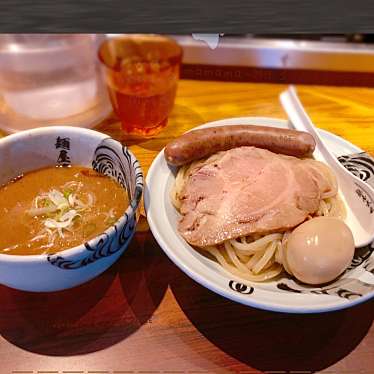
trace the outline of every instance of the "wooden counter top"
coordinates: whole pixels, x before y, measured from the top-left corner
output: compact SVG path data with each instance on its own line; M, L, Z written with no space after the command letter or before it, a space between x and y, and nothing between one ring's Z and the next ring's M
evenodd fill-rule
M56 293L40 294L27 293L0 286L0 373L56 374L185 373L313 373L374 373L374 300L350 309L332 313L315 315L295 315L267 312L236 304L213 293L191 280L167 259L149 231L137 233L127 251L116 264L95 280L74 289ZM131 143L131 149L139 159L145 173L156 155L169 140L193 127L209 121L232 117L251 116L286 118L277 98L285 85L194 81L181 81L175 106L166 129L154 139ZM341 136L374 155L374 89L312 86L297 86L301 100L317 126ZM112 116L99 125L97 129L127 143L117 120Z
M180 81L175 106L166 128L154 139L134 144L130 147L139 159L145 172L147 171L153 159L164 145L173 138L194 127L206 122L227 118L249 116L271 117L285 119L285 114L279 102L279 94L288 86L273 84L262 84L196 81ZM327 130L346 139L374 155L374 89L345 87L297 86L301 100L316 126ZM126 143L119 124L115 118L110 118L97 128Z

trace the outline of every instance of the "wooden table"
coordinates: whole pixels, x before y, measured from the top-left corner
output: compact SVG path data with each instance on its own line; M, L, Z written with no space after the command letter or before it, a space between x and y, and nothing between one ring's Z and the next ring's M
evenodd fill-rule
M114 266L96 279L75 289L50 294L31 294L0 286L0 373L67 373L106 373L226 373L230 372L251 373L307 373L312 372L335 373L374 373L374 301L368 302L348 310L318 315L291 315L261 311L233 303L207 290L190 279L167 259L149 231L137 232L128 250ZM145 173L158 152L169 140L190 128L208 121L237 116L261 116L285 118L277 97L285 86L264 84L181 81L175 107L166 129L155 139L131 144L131 149L139 158ZM316 125L342 136L374 155L374 89L300 86L299 91L302 100ZM115 118L109 118L97 128L125 142L119 125Z

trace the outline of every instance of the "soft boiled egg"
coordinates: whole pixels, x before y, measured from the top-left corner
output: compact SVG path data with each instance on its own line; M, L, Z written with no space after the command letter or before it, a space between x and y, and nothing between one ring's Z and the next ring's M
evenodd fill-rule
M349 227L341 220L337 218L327 217L318 217L307 221L296 228L290 235L287 242L285 253L285 267L289 273L302 282L309 284L320 284L332 281L337 277L348 267L352 260L355 248L353 236Z

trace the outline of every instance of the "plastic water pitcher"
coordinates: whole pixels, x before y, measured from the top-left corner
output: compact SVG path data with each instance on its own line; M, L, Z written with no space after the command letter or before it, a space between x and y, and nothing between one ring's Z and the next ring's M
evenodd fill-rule
M66 125L86 127L92 127L109 113L111 108L107 95L107 91L102 81L97 54L98 47L104 36L95 34L1 34L0 39L0 129L10 133L30 128L55 125Z

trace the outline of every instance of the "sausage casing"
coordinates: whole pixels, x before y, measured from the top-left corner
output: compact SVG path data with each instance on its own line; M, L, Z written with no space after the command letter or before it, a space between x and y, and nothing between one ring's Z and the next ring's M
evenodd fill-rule
M171 165L180 166L210 155L219 151L223 151L242 146L253 146L266 149L273 152L298 157L305 157L309 156L313 153L315 146L315 139L308 133L294 130L263 126L245 125L228 125L222 126L193 130L168 143L164 151L165 160Z

